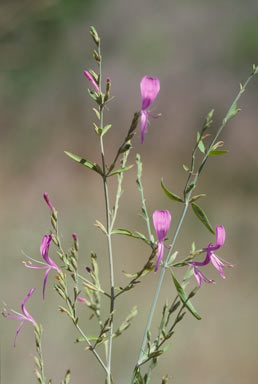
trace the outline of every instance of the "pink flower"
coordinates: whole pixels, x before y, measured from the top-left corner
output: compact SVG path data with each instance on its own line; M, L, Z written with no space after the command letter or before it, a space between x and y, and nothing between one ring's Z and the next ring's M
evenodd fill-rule
M85 72L84 70L84 74L86 77L90 82L93 86L98 93L99 91L99 87L95 81L93 77L90 73L90 72L86 70Z
M154 272L156 272L157 271L163 257L165 244L164 245L164 240L170 227L171 221L171 215L169 211L167 210L155 210L153 214L153 222L156 233L158 238L157 249L157 261Z
M144 76L141 81L140 85L141 93L142 104L141 111L141 143L145 142L144 141L144 137L147 130L148 118L149 117L155 118L158 117L151 114L148 110L149 106L153 103L157 96L160 90L160 82L158 78L154 78L146 76Z
M28 312L25 306L25 304L29 297L34 293L35 289L33 287L28 293L26 297L22 300L21 306L22 314L18 313L17 312L12 310L13 314L7 312L9 311L5 310L4 309L3 315L8 318L11 319L15 320L19 320L21 321L17 329L14 341L14 348L16 345L16 340L19 333L25 321L27 321L33 323L35 326L36 324L36 323L34 319Z
M233 266L228 263L222 262L214 253L214 251L219 249L224 245L226 234L224 226L221 225L216 227L216 243L214 246L211 242L206 249L205 247L202 251L206 252L206 256L203 262L189 262L188 264L193 266L194 268L194 274L197 280L199 287L201 284L201 282L199 278L201 274L202 275L204 276L199 270L196 266L204 266L210 263L214 264L213 265L218 271L223 279L225 279L223 268L227 267L231 267ZM207 282L213 282L212 280L207 281L208 279L206 278L201 279Z
M51 270L55 270L59 273L60 271L58 267L54 262L49 256L48 253L50 245L52 238L52 234L49 235L44 235L42 241L40 248L40 252L42 256L46 263L42 263L43 264L45 265L40 266L32 265L28 263L24 265L28 268L35 269L46 269L45 276L44 274L43 289L43 299L45 299L45 292L47 280L48 275ZM42 264L40 263L42 262L38 262L38 263Z

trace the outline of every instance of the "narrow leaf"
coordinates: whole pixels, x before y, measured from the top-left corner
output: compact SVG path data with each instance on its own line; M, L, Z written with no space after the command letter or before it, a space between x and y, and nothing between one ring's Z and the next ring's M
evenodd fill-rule
M197 320L200 320L201 318L199 314L197 312L194 307L188 299L188 296L183 288L177 280L175 276L171 270L170 270L173 281L176 289L181 300L186 307L192 314Z
M237 102L233 103L224 120L226 122L230 119L234 117L234 116L241 110L237 108L237 103L235 103Z
M136 232L134 233L128 230L119 228L120 229L114 229L112 232L112 234L115 234L124 235L138 239L140 239L147 243L149 245L150 243L146 238L144 235L139 232Z
M197 132L197 138L198 146L199 150L203 153L205 153L205 147L203 141L201 140L201 136L199 132Z
M108 131L112 126L113 125L109 124L105 126L102 131L101 135L104 136L104 134L108 132Z
M134 306L127 317L126 318L122 323L113 336L116 337L120 336L126 329L130 326L133 319L137 314L138 313L137 306Z
M109 174L108 176L112 176L117 174L121 174L121 173L126 171L132 168L134 165L131 165L124 167L114 171Z
M100 166L95 163L90 162L90 161L83 158L70 152L66 151L64 151L67 156L79 163L87 167L88 168L93 170L101 174L102 174L102 172Z
M105 227L100 221L96 220L96 222L95 226L97 226L103 233L107 235L107 231Z
M161 180L161 186L163 190L169 199L171 199L171 200L183 203L184 202L180 197L173 193L167 190L167 189L164 184L162 178Z
M201 194L197 195L191 198L190 203L191 203L201 198L206 196L206 194Z
M213 150L209 152L209 156L218 156L228 153L228 150Z
M88 92L91 98L95 101L97 101L98 97L95 92L94 92L89 89L88 88Z
M99 127L97 125L94 121L93 123L94 129L97 135L100 136L101 136L102 132L102 129Z
M100 120L100 115L99 111L95 108L93 108L93 110L95 113L98 119Z
M130 237L134 235L133 234L131 231L124 229L116 229L112 231L112 234L119 234L123 235L130 236Z
M215 233L213 229L212 226L209 221L207 216L203 210L203 209L198 206L197 204L193 203L191 203L192 208L194 212L197 217L206 227L212 234L216 234Z

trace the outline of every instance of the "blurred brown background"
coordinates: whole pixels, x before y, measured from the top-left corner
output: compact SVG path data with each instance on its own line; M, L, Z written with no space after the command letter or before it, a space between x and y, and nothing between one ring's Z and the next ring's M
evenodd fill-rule
M91 122L94 118L92 103L87 94L88 85L82 71L94 65L91 55L93 45L88 33L90 24L95 26L102 37L104 75L112 78L112 93L115 97L106 116L106 122L113 124L113 129L105 138L109 160L126 133L134 111L140 108L139 81L144 74L160 77L161 91L152 110L162 113L162 118L151 122L144 145L140 145L139 131L135 139L131 159L139 152L143 158L145 193L150 214L155 209L170 209L173 217L171 235L180 212L178 206L166 199L159 186L162 175L168 188L177 193L182 192L185 176L181 163L188 163L197 130L210 109L215 108L214 130L220 123L243 81L248 77L253 63L258 64L258 4L256 0L200 1L153 1L29 0L0 0L0 49L1 183L1 218L0 298L16 310L30 288L35 286L36 292L28 304L29 311L45 328L43 347L47 376L60 383L66 368L71 367L73 384L104 382L103 373L91 355L73 342L77 336L68 319L56 310L59 301L52 288L54 273L50 274L44 304L41 297L43 272L24 269L22 250L32 257L40 259L39 248L42 236L49 230L49 212L42 198L43 192L48 191L59 213L64 246L71 246L71 232L77 232L80 240L81 267L88 265L90 250L98 252L101 273L106 282L107 257L105 239L94 226L95 218L104 221L103 189L97 176L64 156L65 149L99 162L99 147ZM197 192L209 194L201 203L214 225L224 224L227 231L227 242L218 254L235 265L234 270L226 270L227 278L224 282L211 267L206 274L216 279L217 285L204 286L193 301L204 320L197 322L189 313L178 327L170 349L153 374L153 383L161 383L162 375L168 373L171 383L243 384L256 382L258 377L257 356L258 341L257 318L257 241L258 167L257 144L258 110L257 106L258 82L256 77L242 98L240 106L243 110L224 131L222 137L229 152L225 157L211 158L200 180ZM151 274L120 303L121 311L117 316L117 326L137 301L140 313L126 334L114 342L114 377L117 384L127 384L138 353L142 335L158 276ZM1 384L34 383L33 368L34 347L31 326L25 324L18 339L16 350L12 346L18 322L8 321L1 317ZM148 250L136 241L125 238L115 238L116 284L126 283L120 270L135 271L148 256ZM126 175L118 226L143 231L145 227L139 215L140 201L135 185L136 169ZM189 211L177 243L181 258L186 255L193 239L200 248L215 240ZM156 315L157 321L165 298L172 299L175 294L169 277L165 283L161 302ZM95 327L87 322L88 313L83 315L86 333L92 333Z

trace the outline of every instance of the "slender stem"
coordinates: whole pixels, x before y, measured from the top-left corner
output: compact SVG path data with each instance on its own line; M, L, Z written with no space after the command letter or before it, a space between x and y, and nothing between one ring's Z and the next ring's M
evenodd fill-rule
M166 265L173 250L174 245L179 232L181 227L186 213L188 208L188 201L185 205L179 221L171 244L170 249L161 270L160 276L158 280L156 289L154 297L150 311L144 335L140 351L137 363L137 367L141 364L143 356L144 356L147 338L147 334L150 328L158 299L160 291L162 285L166 270Z
M105 364L99 355L96 351L92 346L89 340L85 334L82 330L77 323L74 322L75 325L77 329L83 338L87 343L88 344L90 349L93 353L101 365L104 369L108 376L109 372L109 371Z
M142 175L142 163L140 159L140 155L139 154L136 156L137 170L137 180L138 188L140 192L142 204L142 208L144 212L145 220L147 225L147 229L149 238L152 248L154 247L154 239L151 230L150 221L147 209L146 202L144 195L143 187L141 179Z
M110 328L109 332L110 336L108 341L107 364L107 384L111 384L111 368L112 346L113 322L114 300L115 300L114 289L114 281L113 258L112 249L111 232L110 209L109 198L109 194L107 180L107 172L105 159L103 139L102 134L100 137L100 146L102 162L103 177L104 191L105 202L106 216L106 228L107 232L108 252L109 259L110 281ZM99 66L99 89L101 95L102 67L102 59L101 55L100 42L98 46L98 51L100 59ZM100 117L100 128L102 132L103 126L103 104L99 107Z
M189 202L192 192L192 190L186 194L185 205L178 223L173 239L171 243L170 249L163 264L157 285L156 290L150 311L149 316L143 338L137 363L134 372L132 383L136 383L135 380L135 376L139 367L142 363L145 352L146 345L147 339L147 334L151 326L152 321L158 299L161 288L166 270L167 264L174 247L177 237L181 227L188 208ZM218 130L206 153L205 154L197 173L196 174L193 181L195 186L201 171L206 162L210 152L218 137L225 126L229 119L229 113L234 104L236 104L252 78L257 72L253 72L249 77L234 100L229 109L226 116ZM186 182L189 183L189 177Z
M113 210L111 223L110 228L111 232L112 231L115 223L119 206L119 201L122 194L122 185L124 174L122 171L117 177L118 181L116 196L115 202ZM125 153L124 153L121 165L121 166L123 169L126 165L127 160L130 150L129 150Z
M44 369L44 365L42 353L42 347L40 342L39 347L38 353L41 363L41 373L43 381L43 383L41 384L45 384L45 379L46 381L45 376Z

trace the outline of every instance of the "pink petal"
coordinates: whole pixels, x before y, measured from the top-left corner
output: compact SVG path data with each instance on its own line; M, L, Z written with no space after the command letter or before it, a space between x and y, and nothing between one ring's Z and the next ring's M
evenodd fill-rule
M32 265L28 264L24 264L26 268L35 269L45 269L49 267L47 265L41 266Z
M141 108L143 111L147 109L153 102L157 96L160 90L160 82L158 78L154 78L146 76L144 76L141 81L140 85L141 91L142 104L142 108Z
M45 273L44 277L43 286L43 301L45 298L45 292L47 280L48 275L51 270L51 268L48 268Z
M141 142L143 145L145 135L147 130L148 118L148 112L144 111L141 111Z
M212 283L216 282L213 280L209 280L198 268L194 266L194 275L196 279L199 286L200 288L202 284L202 281L205 281L207 283Z
M223 264L215 254L211 254L210 259L211 257L211 261L213 265L218 271L223 279L225 279L225 275L224 274L222 266L223 267L225 266L224 262Z
M157 272L159 266L163 257L164 251L164 244L163 242L159 242L158 244L157 259L156 265L154 271L155 272Z
M47 192L45 192L43 196L47 204L52 212L54 212L54 208L49 199L49 196Z
M22 321L19 325L17 329L14 341L14 347L16 347L16 343L17 337L24 323L24 321Z
M203 262L188 262L189 265L196 266L204 266L210 263L211 259L210 261L210 253L208 252Z
M42 241L40 248L40 252L44 260L48 263L49 259L48 258L48 253L50 245L52 238L52 234L48 235L44 235Z
M167 210L155 210L153 214L153 222L155 230L157 234L158 240L160 242L162 242L167 234L168 231L170 227L171 221L171 215L169 211Z
M225 241L226 234L224 226L220 225L222 226L216 226L216 249L218 249L222 247L224 245Z
M94 87L98 93L99 90L99 87L95 81L90 73L91 72L85 71L84 70L84 74L86 77Z
M26 318L30 321L35 322L31 315L28 312L25 306L26 303L30 296L34 293L35 289L33 287L28 293L26 297L23 300L21 304L21 307L22 311Z

